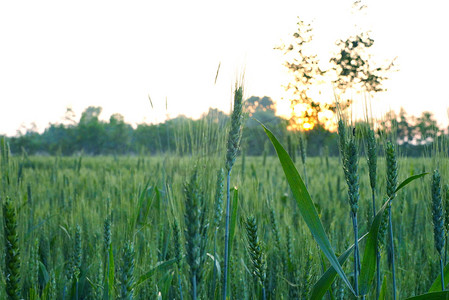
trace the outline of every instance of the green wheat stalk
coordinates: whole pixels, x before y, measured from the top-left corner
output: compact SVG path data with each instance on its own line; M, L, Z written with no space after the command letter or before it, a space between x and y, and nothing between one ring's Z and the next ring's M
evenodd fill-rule
M229 259L228 255L229 253L230 209L230 177L232 168L235 162L239 147L242 133L243 107L242 100L243 102L243 89L241 86L236 89L234 96L234 108L231 117L231 128L229 132L227 143L226 163L227 177L227 187L226 210L225 233L224 271L222 300L226 300L227 290L228 265Z
M121 290L120 299L127 300L132 300L134 297L134 284L135 284L134 280L135 258L135 252L134 247L132 242L127 241L124 246L122 260L122 265L120 274L121 286Z
M205 233L207 229L207 226L205 222L204 199L199 187L197 170L195 170L191 178L189 183L185 184L184 188L184 192L186 200L185 203L186 207L185 212L185 221L186 229L185 233L186 247L186 259L190 269L190 280L192 288L191 293L193 300L197 299L200 288L204 264L205 254L204 248L206 240Z
M445 237L445 248L444 263L446 266L447 260L447 253L448 243L449 223L449 184L446 184L444 187L444 211L445 215L444 217Z
M265 288L266 274L266 262L263 251L263 246L259 240L258 233L258 228L256 218L253 216L248 216L246 220L245 224L247 244L247 250L249 254L252 265L252 274L257 283L261 286L262 290L262 299L265 300L266 298Z
M367 143L367 159L369 171L369 176L372 195L372 200L373 218L375 217L376 213L375 195L376 191L377 175L377 146L374 131L370 128L368 132ZM381 282L380 273L380 253L378 247L376 247L376 291L376 299L379 299L380 287L380 280Z
M213 268L212 291L212 295L215 296L216 284L216 276L217 271L216 266L217 260L216 262L217 248L217 236L219 227L222 219L223 211L223 201L224 195L223 191L224 187L224 173L223 169L218 170L217 178L215 196L214 216L213 220L214 236L214 263Z
M390 200L390 203L388 207L389 226L390 246L392 257L392 267L393 289L393 299L396 300L396 283L395 260L394 241L392 221L391 202L396 196L395 192L397 187L397 183L398 171L397 160L395 148L392 143L388 141L386 146L387 180L387 194Z
M9 197L7 197L3 205L4 231L4 245L5 249L4 253L5 265L5 275L6 293L9 300L17 300L21 299L20 274L20 253L17 229L17 221L15 209L13 204Z
M357 217L359 197L359 178L357 173L358 167L358 161L357 148L354 139L350 139L350 140L346 148L346 153L345 157L346 161L345 166L347 178L346 179L348 187L348 197L351 211L350 213L353 224L354 238L354 289L357 296L358 294L358 270L359 258L358 235L358 228Z
M432 184L431 188L432 192L432 217L434 228L434 235L435 247L439 255L440 264L441 282L442 290L444 290L444 269L442 255L442 251L444 247L445 240L444 239L444 216L443 209L441 192L440 175L438 170L435 170L432 177Z
M181 238L181 233L179 225L177 220L175 217L173 227L173 231L174 235L173 236L175 255L177 265L178 269L178 282L179 286L180 298L182 300L183 298L183 294L181 277L182 267L182 260L183 252Z

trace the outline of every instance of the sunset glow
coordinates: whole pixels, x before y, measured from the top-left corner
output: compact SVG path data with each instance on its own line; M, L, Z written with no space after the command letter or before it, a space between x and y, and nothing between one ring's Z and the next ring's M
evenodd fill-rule
M297 104L290 115L284 115L284 117L290 119L291 123L287 127L288 130L293 131L308 131L313 129L317 125L312 121L314 120L306 115L313 113L309 110L305 110L305 106L301 104ZM318 119L321 125L326 129L332 131L336 131L336 120L335 115L331 110L326 110L318 113Z
M302 119L297 119L299 120L295 123L292 123L287 126L287 130L292 131L305 131L312 130L315 125L316 124L310 123L308 123L306 118Z

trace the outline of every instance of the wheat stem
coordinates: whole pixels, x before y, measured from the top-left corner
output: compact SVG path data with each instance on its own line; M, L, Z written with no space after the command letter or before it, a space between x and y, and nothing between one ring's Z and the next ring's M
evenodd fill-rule
M392 221L391 210L391 206L388 207L389 221L389 231L390 245L392 257L392 271L393 277L392 275L393 282L392 280L393 286L393 299L396 300L396 285L395 266L395 257L394 252L395 254L394 246Z
M229 259L228 257L229 249L229 234L230 212L230 178L231 170L228 170L227 177L227 198L226 203L225 236L225 242L224 263L224 268L223 275L224 273L223 284L223 294L221 299L226 300L227 288L228 263Z

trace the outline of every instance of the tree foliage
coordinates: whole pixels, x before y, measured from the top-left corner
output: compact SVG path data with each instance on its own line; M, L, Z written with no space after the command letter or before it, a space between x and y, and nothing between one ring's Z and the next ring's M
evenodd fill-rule
M394 59L388 66L378 66L373 63L369 51L374 44L374 39L371 38L368 32L364 32L350 37L344 40L337 41L338 50L335 56L330 60L333 65L333 69L336 77L333 82L337 89L343 93L350 89L360 92L367 92L371 94L384 91L383 83L387 78L387 74L394 64Z
M312 53L310 45L313 39L312 25L306 23L302 20L298 18L297 27L297 31L293 33L293 41L288 45L282 45L276 48L282 51L286 58L284 65L292 74L293 80L285 86L286 90L292 92L292 96L290 100L290 105L292 113L290 120L290 124L293 129L308 130L312 129L316 124L320 124L319 113L326 110L333 109L331 105L319 102L310 95L312 88L320 85L323 81L323 77L326 72L320 69L317 55Z
M349 37L336 42L337 49L334 55L330 60L332 67L327 70L320 68L318 55L312 51L313 31L312 25L298 18L297 29L293 34L292 43L275 48L282 51L286 59L285 66L292 75L292 79L285 88L293 94L290 98L292 114L290 124L292 129L309 130L318 124L324 126L326 121L330 119L333 114L323 112L335 112L336 106L331 99L318 99L324 85L333 86L339 103L339 110L345 110L350 106L353 99L344 95L349 90L358 93L368 93L372 95L385 90L383 83L387 79L387 75L394 65L394 59L388 65L379 65L373 60L370 52L374 43L368 31L362 31ZM358 11L367 7L359 1L355 1L354 6Z
M393 111L388 112L385 119L380 124L380 131L392 133L396 138L398 143L405 146L412 145L418 146L421 145L426 145L433 142L438 137L446 134L443 130L439 128L433 113L426 111L422 112L419 117L411 116L408 115L404 108L401 109L398 115Z

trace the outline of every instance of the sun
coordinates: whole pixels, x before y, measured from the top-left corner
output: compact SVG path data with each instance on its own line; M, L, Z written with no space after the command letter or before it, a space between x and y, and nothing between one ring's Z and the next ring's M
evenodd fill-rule
M295 121L294 119L290 119L292 120L292 123L287 126L287 130L292 131L308 131L313 129L315 125L315 124L308 120L308 118L299 118Z
M303 129L307 131L308 130L309 130L313 129L314 125L315 124L313 124L306 122L302 124Z
M287 131L310 131L315 129L318 125L329 131L334 132L336 131L336 116L333 110L329 110L328 106L333 104L329 101L321 101L322 105L318 111L313 109L307 103L291 103L294 102L288 99L294 96L292 95L286 95L286 97L276 103L276 109L277 115L285 119L289 120L289 124L287 126ZM313 94L314 98L319 98L320 95L323 98L328 95L324 93L318 95Z
M335 115L333 111L327 110L320 111L317 115L313 115L314 113L312 109L304 104L299 104L295 105L292 109L289 118L291 123L287 126L287 130L292 131L308 131L312 130L319 124L326 129L334 132L336 127L335 122Z

